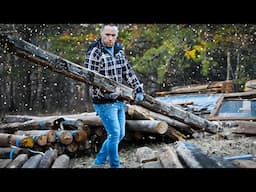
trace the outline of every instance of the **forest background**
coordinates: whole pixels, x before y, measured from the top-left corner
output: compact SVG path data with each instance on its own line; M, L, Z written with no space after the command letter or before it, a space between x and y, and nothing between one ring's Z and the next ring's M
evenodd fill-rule
M119 28L119 32L118 41L122 43L128 58L140 80L144 84L145 92L155 97L155 91L167 91L176 86L182 86L194 84L204 84L216 81L233 80L235 87L235 91L243 91L245 82L256 78L256 49L255 45L256 29L256 24L118 24ZM6 51L4 47L0 47L0 117L6 114L31 114L35 115L46 114L68 114L93 111L91 101L89 97L86 84L74 80L52 72L41 66L34 63L30 63ZM21 38L43 49L73 62L82 66L85 58L85 52L91 42L97 39L99 36L101 24L0 24L0 32L12 34Z

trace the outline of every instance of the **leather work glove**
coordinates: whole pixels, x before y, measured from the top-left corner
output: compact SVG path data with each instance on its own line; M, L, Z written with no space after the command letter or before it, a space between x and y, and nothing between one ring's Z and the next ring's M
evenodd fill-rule
M143 101L144 97L144 94L142 92L138 92L135 94L135 98L134 99L136 103Z

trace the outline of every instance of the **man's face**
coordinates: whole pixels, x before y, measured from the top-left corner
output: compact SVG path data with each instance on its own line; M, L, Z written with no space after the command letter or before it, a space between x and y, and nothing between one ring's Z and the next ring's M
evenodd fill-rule
M118 32L116 27L114 26L105 26L102 32L101 33L102 43L107 47L113 47L115 42L117 38L117 34Z

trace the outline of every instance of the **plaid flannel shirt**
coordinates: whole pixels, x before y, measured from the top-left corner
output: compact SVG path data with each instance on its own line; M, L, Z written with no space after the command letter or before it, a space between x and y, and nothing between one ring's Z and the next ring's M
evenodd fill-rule
M90 45L87 51L84 64L85 68L96 71L102 75L106 76L106 77L118 82L121 83L125 80L130 87L134 89L135 92L143 92L143 84L141 84L126 57L126 56L119 43L115 43L114 48L114 56L110 55L108 51L106 50L101 42L101 39L99 39ZM103 93L100 89L96 87L90 86L89 89L89 93L93 100L93 101L98 100L105 100Z

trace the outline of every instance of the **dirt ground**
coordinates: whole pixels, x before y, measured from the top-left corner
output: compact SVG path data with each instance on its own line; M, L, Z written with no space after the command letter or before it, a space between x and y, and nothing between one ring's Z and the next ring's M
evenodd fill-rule
M187 142L191 142L208 154L209 156L220 157L220 158L232 156L239 156L247 154L256 154L256 136L249 136L242 134L235 134L230 132L232 131L228 128L225 128L221 134L212 134L204 132L193 135L193 138L187 140ZM136 150L140 147L146 146L157 152L161 151L164 147L169 146L173 147L176 143L174 142L169 143L156 141L158 142L151 141L151 142L136 143L131 143L121 147L119 152L120 156L120 160L124 168L142 168L141 164L137 161L135 156ZM72 158L70 161L70 168L88 168L92 163L95 157L95 154L91 154L90 156L86 155L78 158Z

